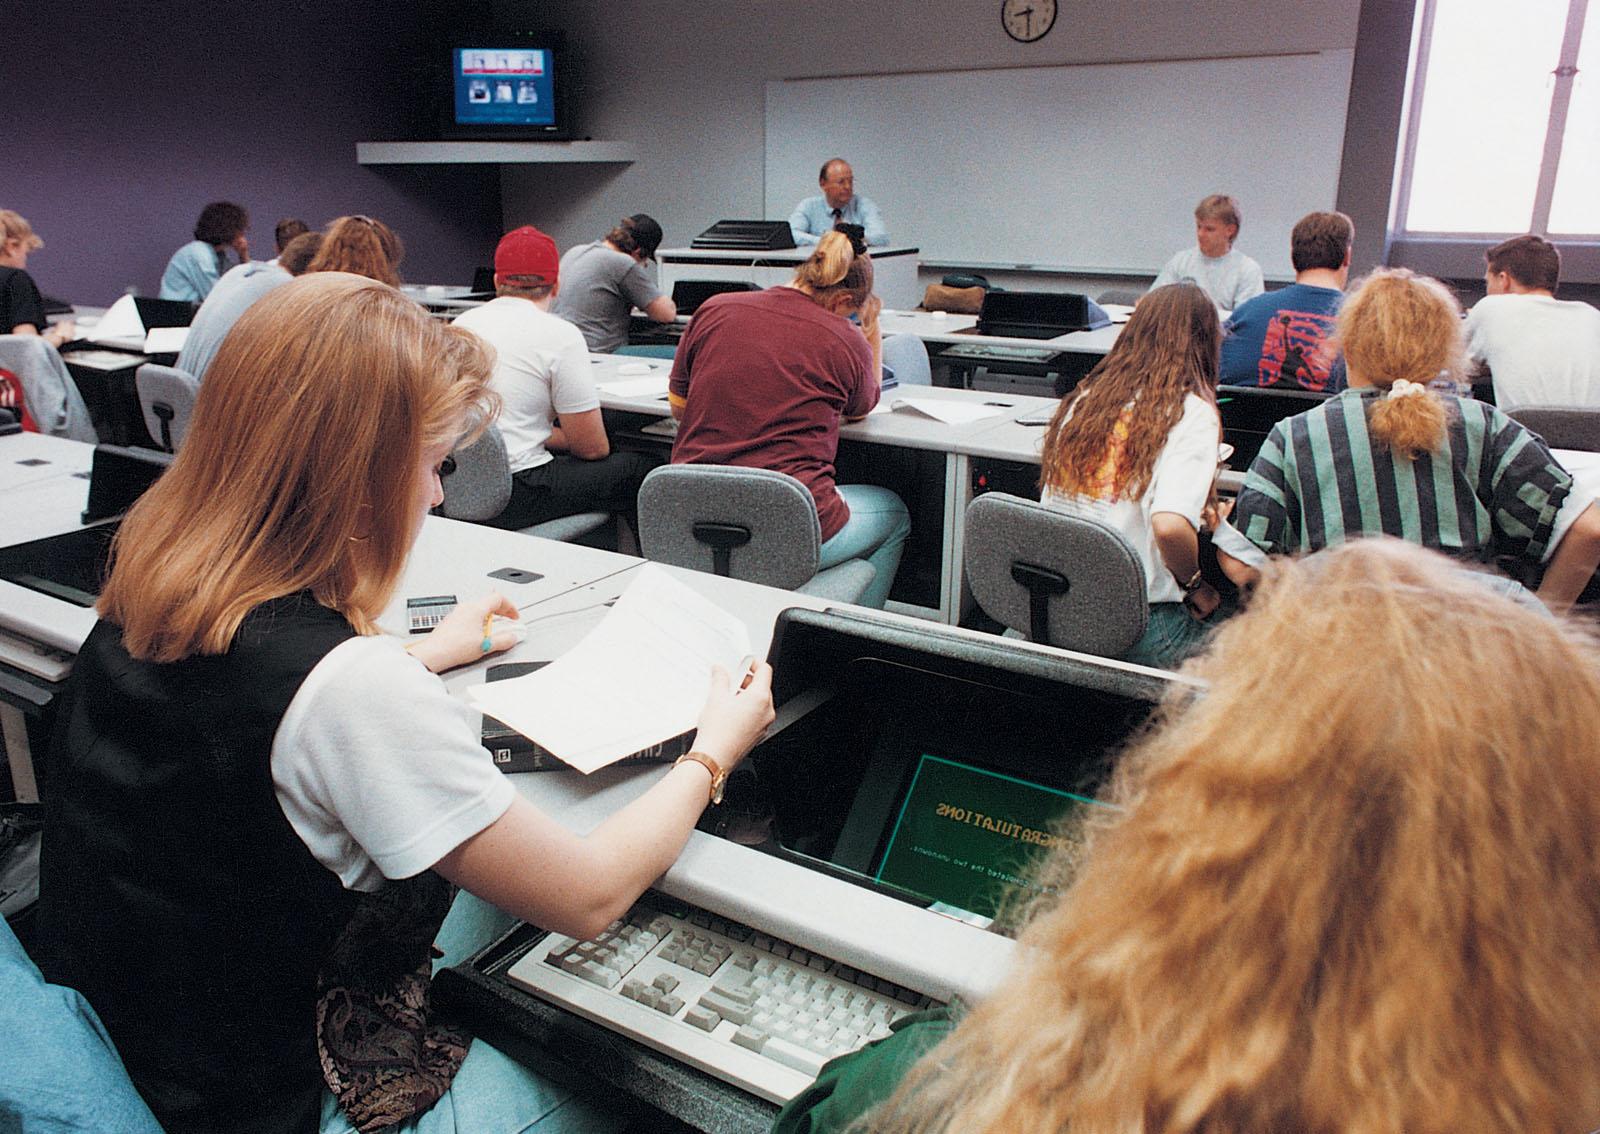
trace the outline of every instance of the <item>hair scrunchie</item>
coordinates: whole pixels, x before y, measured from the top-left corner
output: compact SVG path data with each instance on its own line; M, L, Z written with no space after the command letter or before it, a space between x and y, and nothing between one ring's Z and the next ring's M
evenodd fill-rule
M1403 379L1398 379L1391 386L1386 396L1390 399L1397 399L1412 396L1420 396L1425 395L1427 391L1424 385Z

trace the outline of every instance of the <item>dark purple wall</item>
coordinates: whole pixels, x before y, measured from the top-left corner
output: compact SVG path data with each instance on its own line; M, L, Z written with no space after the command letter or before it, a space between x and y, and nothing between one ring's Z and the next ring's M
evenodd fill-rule
M408 246L401 274L413 282L469 283L473 266L488 262L501 225L499 180L496 166L361 167L356 163L355 142L428 137L427 68L441 33L431 5L402 0L285 0L273 4L92 3L5 5L6 60L0 67L0 101L6 123L0 157L0 205L26 216L47 244L28 264L46 294L102 306L131 286L154 295L166 258L191 236L199 209L211 199L233 199L249 209L252 256L274 256L272 230L278 217L295 214L316 227L342 213L366 213L392 224Z

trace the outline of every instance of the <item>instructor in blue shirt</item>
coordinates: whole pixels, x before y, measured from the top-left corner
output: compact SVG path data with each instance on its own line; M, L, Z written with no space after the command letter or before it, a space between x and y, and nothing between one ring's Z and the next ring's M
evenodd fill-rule
M849 164L841 158L832 158L823 164L819 173L820 195L806 198L797 205L789 221L796 245L807 246L816 244L821 236L841 221L863 226L867 244L873 246L886 245L889 241L880 211L870 199L854 194L853 172Z

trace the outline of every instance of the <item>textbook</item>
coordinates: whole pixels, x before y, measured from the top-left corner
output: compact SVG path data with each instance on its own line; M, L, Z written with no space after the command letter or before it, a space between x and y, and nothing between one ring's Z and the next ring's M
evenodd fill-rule
M471 687L466 692L469 701L495 723L524 739L514 740L501 733L485 733L485 743L505 771L554 767L552 759L586 774L615 763L671 760L685 752L710 687L713 664L735 675L750 663L750 635L743 621L726 612L657 564L646 564L632 573L633 581L602 620L577 646L537 670Z

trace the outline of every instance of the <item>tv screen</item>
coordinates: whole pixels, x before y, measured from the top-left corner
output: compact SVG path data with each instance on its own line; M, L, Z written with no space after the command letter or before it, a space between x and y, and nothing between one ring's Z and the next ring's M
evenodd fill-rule
M446 137L461 139L556 140L571 137L565 98L566 63L560 36L525 33L466 35L455 40L449 47L447 97L444 101L442 131Z

